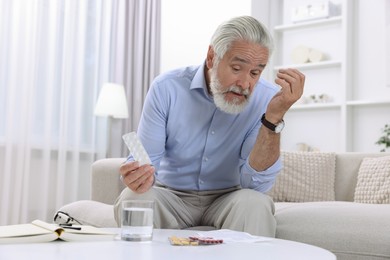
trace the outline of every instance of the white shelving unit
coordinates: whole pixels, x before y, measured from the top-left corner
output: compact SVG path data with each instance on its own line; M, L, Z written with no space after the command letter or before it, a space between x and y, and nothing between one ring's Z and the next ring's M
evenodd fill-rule
M377 96L367 98L359 93L362 88L356 81L355 69L356 55L362 50L358 50L355 24L358 18L357 8L359 1L340 0L335 3L340 5L340 13L332 17L296 23L291 22L291 9L303 3L316 3L320 1L286 0L272 0L263 2L269 11L268 21L275 40L276 49L270 63L272 77L276 77L276 73L280 68L293 67L299 69L306 75L306 80L304 97L317 96L324 94L330 97L330 101L323 103L311 103L297 102L285 116L286 127L282 135L282 150L297 150L302 143L319 150L339 152L352 151L363 152L380 151L379 147L375 146L375 141L379 138L381 126L390 122L390 95L386 96L378 92ZM325 59L319 62L313 63L293 64L291 57L292 50L299 45L318 50L325 54ZM390 93L385 89L383 93Z
M313 63L295 64L289 64L281 66L274 66L274 69L275 71L281 68L289 67L293 67L299 69L305 70L316 69L326 68L339 67L343 64L342 63L341 61L320 61L322 62Z

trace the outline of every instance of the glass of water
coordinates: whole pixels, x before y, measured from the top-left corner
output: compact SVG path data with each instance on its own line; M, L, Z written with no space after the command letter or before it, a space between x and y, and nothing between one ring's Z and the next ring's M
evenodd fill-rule
M121 239L127 241L151 241L153 233L153 212L154 202L149 200L127 200L122 202L122 210L121 233Z

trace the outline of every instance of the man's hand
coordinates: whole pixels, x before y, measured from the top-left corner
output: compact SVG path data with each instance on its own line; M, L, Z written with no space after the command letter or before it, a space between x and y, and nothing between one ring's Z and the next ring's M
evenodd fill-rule
M276 124L282 120L285 114L292 105L302 96L304 87L305 77L302 73L295 69L280 69L275 80L276 83L281 86L281 90L273 97L268 105L266 113L266 119L272 123ZM254 146L250 154L249 161L250 165L257 171L262 171L273 165L280 155L280 135L278 134L270 133L273 132L263 127L261 127Z
M150 165L145 165L139 166L139 162L127 162L122 164L119 170L122 177L122 182L135 193L143 193L149 190L152 186L154 182L154 176L155 168Z
M274 82L280 86L281 86L281 90L276 94L270 102L267 109L266 116L267 120L273 123L278 123L283 119L284 115L293 104L302 96L304 87L305 79L305 75L296 69L287 68L289 69L280 69Z

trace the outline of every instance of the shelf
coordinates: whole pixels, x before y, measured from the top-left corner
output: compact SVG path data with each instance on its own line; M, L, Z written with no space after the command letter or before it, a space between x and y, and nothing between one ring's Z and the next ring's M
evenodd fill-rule
M341 67L342 62L340 61L321 61L323 62L311 63L297 64L293 64L281 66L276 66L275 65L274 70L278 70L284 68L291 68L291 67L299 69L320 69L324 68Z
M346 102L347 106L369 106L386 105L390 105L390 100L357 100L353 101L348 101Z
M341 108L342 105L338 103L312 103L308 104L297 104L292 106L290 110L308 110L319 109L317 110L324 109L337 109ZM353 101L349 101L345 104L350 107L367 106L390 106L390 100L357 100Z
M317 110L326 109L340 109L341 107L341 105L337 103L313 103L311 104L300 104L294 105L289 109L292 110L296 111L299 110L308 110L319 109Z
M290 30L301 29L307 28L320 26L333 24L337 23L341 23L342 19L342 17L340 16L337 16L326 19L316 20L314 21L304 22L293 24L283 25L275 26L274 28L274 32L281 32Z

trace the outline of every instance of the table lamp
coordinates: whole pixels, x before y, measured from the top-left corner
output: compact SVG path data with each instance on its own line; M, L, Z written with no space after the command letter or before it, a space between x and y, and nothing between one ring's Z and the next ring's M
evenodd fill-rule
M107 151L106 149L107 154L105 155L110 155L110 144L111 126L111 122L112 118L119 119L124 119L129 117L128 111L128 107L125 93L124 86L119 84L111 83L104 83L101 90L95 107L94 114L97 116L106 116L108 125L107 128L107 141L106 145Z

